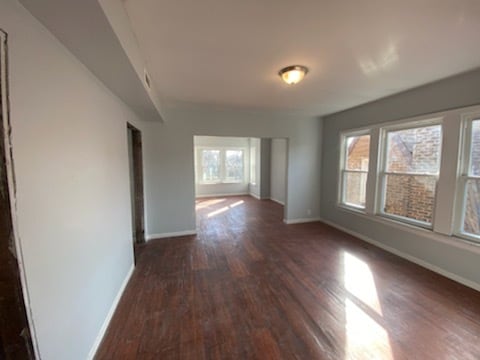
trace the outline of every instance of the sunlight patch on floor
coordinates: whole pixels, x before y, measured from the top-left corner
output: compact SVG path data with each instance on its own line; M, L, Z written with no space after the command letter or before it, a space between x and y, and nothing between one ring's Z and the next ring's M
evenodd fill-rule
M226 201L226 199L213 199L209 200L196 200L196 210L198 210Z
M393 357L388 332L374 318L375 314L382 318L382 310L374 280L373 275L367 263L347 252L344 252L344 284L346 289L349 294L345 300L345 310L346 322L345 326L346 334L346 340L345 359L372 359L393 360ZM354 302L360 303L367 308L372 310L370 315Z
M244 203L244 201L242 200L239 201L234 203L229 206L231 208L233 208Z
M346 344L345 359L372 359L393 360L388 333L383 327L378 324L375 320L349 299L345 300L346 324Z
M382 312L381 306L378 297L372 273L368 265L363 261L345 251L344 256L345 277L344 280L346 289L348 291L381 316Z
M223 207L217 210L211 212L206 216L209 218L218 215L227 211L231 209L244 203L244 201L242 200L227 206Z

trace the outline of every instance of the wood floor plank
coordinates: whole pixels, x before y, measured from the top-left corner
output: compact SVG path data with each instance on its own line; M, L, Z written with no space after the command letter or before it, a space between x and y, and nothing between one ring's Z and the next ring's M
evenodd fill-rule
M294 225L283 224L283 207L271 201L259 201L248 196L197 200L197 235L168 239L153 240L137 248L137 265L95 359L374 359L459 359L480 360L480 293L452 281L319 222Z

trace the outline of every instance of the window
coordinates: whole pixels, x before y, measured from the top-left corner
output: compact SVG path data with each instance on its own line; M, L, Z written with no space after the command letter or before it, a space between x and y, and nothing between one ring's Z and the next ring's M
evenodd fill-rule
M368 173L369 156L370 146L370 134L360 134L358 135L347 135L343 136L343 165L341 171L342 175L341 188L341 203L345 205L361 209L365 209L366 197L366 184Z
M461 176L459 183L461 188L462 202L461 211L460 234L472 237L476 240L480 240L480 118L465 122L465 132L464 137L465 141L464 146Z
M221 171L220 150L209 150L205 149L201 151L202 177L202 182L219 182L221 179Z
M361 210L363 215L381 222L396 221L423 228L437 234L480 244L480 105L419 116L415 118L380 124L344 132L341 138L341 147L338 203L344 210Z
M228 182L238 182L242 181L244 177L243 174L243 166L244 162L243 157L243 150L225 150L225 180Z
M382 188L382 196L381 213L406 221L428 226L432 225L437 180L440 171L441 139L442 135L441 124L432 124L434 125L398 128L384 131L383 168L380 173Z
M245 162L243 149L221 149L197 148L197 157L198 161L197 168L199 171L199 177L197 174L197 178L200 183L208 184L221 183L229 183L244 182L244 164Z

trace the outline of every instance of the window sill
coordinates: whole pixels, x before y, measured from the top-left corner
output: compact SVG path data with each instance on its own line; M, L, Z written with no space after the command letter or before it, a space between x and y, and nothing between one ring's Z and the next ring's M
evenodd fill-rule
M433 229L416 226L411 224L399 221L388 217L384 217L378 214L367 214L366 212L355 209L340 204L336 207L341 211L356 215L375 222L385 225L390 226L402 231L406 231L414 234L418 236L422 236L448 245L475 253L480 255L480 242L479 242L461 237L457 234L449 235L434 232Z
M426 229L432 231L433 231L433 225L430 223L425 222L396 215L383 212L374 215L388 220L394 221L394 222L399 224L411 226L415 228L419 228Z
M338 203L337 206L343 210L349 211L354 213L366 215L366 213L365 208L355 206L342 203Z
M234 184L246 184L245 182L241 181L220 181L218 182L200 182L196 184L201 185L217 185Z

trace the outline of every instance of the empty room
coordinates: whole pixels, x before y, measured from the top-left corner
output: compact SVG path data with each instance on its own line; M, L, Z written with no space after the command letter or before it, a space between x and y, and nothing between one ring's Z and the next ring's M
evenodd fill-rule
M0 359L84 360L89 359L359 359L447 359L478 360L480 356L480 91L480 2L475 0L207 1L179 0L0 0L0 231Z

